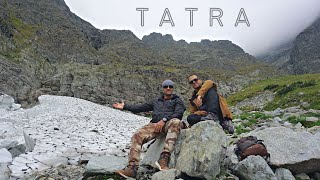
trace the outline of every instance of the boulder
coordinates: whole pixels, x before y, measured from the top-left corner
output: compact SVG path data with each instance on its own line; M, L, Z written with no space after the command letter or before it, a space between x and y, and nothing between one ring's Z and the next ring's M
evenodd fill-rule
M283 167L289 169L292 173L296 174L303 173L313 173L319 171L320 167L320 137L316 134L314 135L306 131L302 131L296 132L291 129L283 127L272 127L260 131L252 132L247 135L257 136L259 139L264 140L264 144L266 145L271 157L270 158L270 164L277 167Z
M266 162L261 156L250 156L243 160L244 161L239 162L236 168L236 172L242 179L247 180L257 179L262 180L277 180L276 176L275 175L272 170Z
M12 162L12 156L11 154L7 149L3 148L1 149L0 150L0 163L8 163Z
M155 164L156 161L158 160L163 149L165 140L165 136L161 136L152 143L149 147L147 151L143 156L142 160L140 162L140 166L144 166L148 165L153 167L156 168L158 167ZM172 155L170 159L171 159L172 162L174 158L173 156L175 155ZM170 163L170 164L172 168L172 163Z
M182 130L176 144L175 151L175 160L173 166L180 171L185 173L190 176L195 177L210 179L214 179L220 172L220 167L225 157L227 144L227 137L225 133L219 124L212 121L205 121L196 124L189 129Z
M118 170L125 168L128 162L127 158L114 156L101 156L99 157L94 157L90 159L85 169L85 174L97 174L95 173L104 174L114 174L115 171Z
M152 176L152 180L174 180L180 176L181 174L181 172L179 170L175 169L169 169L171 170L160 171L156 173Z
M275 173L277 180L295 180L295 178L290 171L290 170L283 168L279 168L277 169L276 169Z
M233 144L229 146L228 145L226 152L226 157L224 161L224 167L233 171L235 170L236 166L239 162L237 155L234 152L234 148L235 150L236 146L237 145Z
M227 141L227 137L225 133L222 129L220 125L212 121L203 121L205 122L198 123L189 129L183 129L180 134L177 140L174 153L173 152L170 159L169 167L174 168L183 172L192 177L195 177L211 179L220 173L220 166L224 160L226 152ZM143 165L150 165L156 167L154 163L158 160L164 144L165 137L163 136L156 140L149 148L143 158L140 162L140 166Z

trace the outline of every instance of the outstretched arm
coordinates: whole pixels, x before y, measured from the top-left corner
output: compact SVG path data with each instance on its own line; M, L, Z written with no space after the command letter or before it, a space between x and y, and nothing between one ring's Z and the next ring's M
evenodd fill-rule
M130 111L134 113L146 112L154 110L153 109L153 101L148 101L148 102L140 104L134 105L132 105L124 104L123 109L126 110Z

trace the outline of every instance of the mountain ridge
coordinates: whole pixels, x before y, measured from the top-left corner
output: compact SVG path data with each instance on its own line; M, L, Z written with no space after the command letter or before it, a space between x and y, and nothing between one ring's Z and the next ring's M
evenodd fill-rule
M160 92L159 84L164 80L170 78L176 81L178 85L177 90L186 101L189 87L185 78L189 73L197 73L204 79L213 79L219 84L224 95L238 90L243 86L256 80L277 74L273 67L260 62L250 55L246 53L238 46L229 41L212 41L204 40L198 43L185 44L183 40L176 42L171 35L164 36L170 43L163 51L159 51L148 43L138 38L130 30L99 30L70 11L64 0L41 0L36 2L32 0L5 0L0 2L0 67L3 71L0 80L1 85L0 90L12 96L26 108L29 104L34 104L38 95L45 94L72 96L89 100L104 105L119 99L125 99L131 102L142 102Z

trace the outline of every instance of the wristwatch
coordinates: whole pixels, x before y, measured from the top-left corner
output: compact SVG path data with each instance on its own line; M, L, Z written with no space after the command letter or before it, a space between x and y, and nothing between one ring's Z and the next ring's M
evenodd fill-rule
M166 118L161 119L165 122L167 122L169 120Z

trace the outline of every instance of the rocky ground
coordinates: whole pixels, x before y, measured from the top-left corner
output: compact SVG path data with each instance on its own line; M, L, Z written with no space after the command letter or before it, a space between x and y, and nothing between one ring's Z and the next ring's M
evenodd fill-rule
M0 101L0 179L120 179L113 174L115 170L125 167L127 162L126 158L131 136L135 130L148 122L147 118L116 110L76 98L44 95L39 97L39 104L31 109L22 109L18 104L14 104L13 100L10 96L2 95ZM204 179L302 179L320 180L320 128L319 124L320 110L304 110L297 106L284 109L277 109L273 111L258 111L244 112L236 108L234 110L235 117L233 121L236 128L235 135L227 135L218 124L209 121L195 125L190 129L182 130L177 142L175 150L171 157L170 166L176 168L169 171L159 172L154 168L154 163L158 158L163 145L164 137L160 138L152 144L144 147L149 147L147 152L143 156L138 173L137 179L193 179L197 178ZM242 136L254 135L263 140L271 156L269 164L260 157L251 156L240 162L234 153L234 142Z

